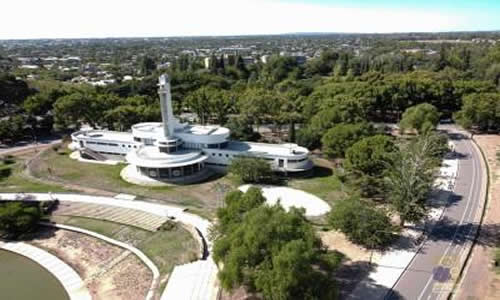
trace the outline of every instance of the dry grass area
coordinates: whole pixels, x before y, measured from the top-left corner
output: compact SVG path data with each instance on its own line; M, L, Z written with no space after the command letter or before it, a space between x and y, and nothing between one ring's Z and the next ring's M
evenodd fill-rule
M85 282L94 299L144 299L151 284L152 275L148 269L131 253L118 247L113 246L94 238L82 234L64 230L58 230L46 228L34 239L30 243L38 247L40 247L52 253L70 265L82 278Z
M471 260L461 286L459 290L457 299L462 299L466 300L475 299L483 299L487 300L500 299L500 275L494 267L493 263L494 257L500 246L500 162L498 154L500 151L500 135L476 135L474 138L477 142L486 156L490 170L490 183L488 204L484 221L482 227L478 242L474 248Z
M204 182L187 185L172 185L161 187L144 187L128 183L121 179L120 172L125 165L121 164L116 166L81 162L69 158L70 151L63 145L55 150L51 148L47 149L37 158L33 160L30 166L32 174L36 177L47 181L59 183L64 186L72 188L87 188L86 193L101 192L100 194L111 193L124 193L136 195L145 199L156 199L157 201L187 207L193 212L208 218L212 218L216 209L221 203L222 194L219 187L222 186L235 188L234 184L226 177L214 176Z

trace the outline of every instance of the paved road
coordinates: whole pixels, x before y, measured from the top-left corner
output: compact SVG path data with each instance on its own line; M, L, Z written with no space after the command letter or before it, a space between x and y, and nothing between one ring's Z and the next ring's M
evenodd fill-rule
M2 145L0 148L0 155L8 155L36 148L40 148L40 149L48 146L54 144L58 143L62 141L59 137L53 137L51 138L47 138L41 139L36 142L19 143L16 145L8 147Z
M435 226L419 252L394 287L393 292L387 295L385 299L445 299L453 286L454 280L453 275L458 273L477 229L477 222L480 216L485 195L483 185L486 180L481 155L471 140L462 135L462 139L456 139L456 152L459 157L459 167L455 186L447 206L444 211L443 217Z

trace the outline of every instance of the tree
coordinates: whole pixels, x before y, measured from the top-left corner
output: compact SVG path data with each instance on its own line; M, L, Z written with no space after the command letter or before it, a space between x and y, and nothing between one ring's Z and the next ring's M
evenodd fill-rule
M201 124L207 124L209 120L211 114L211 110L210 99L216 91L212 88L208 87L202 87L195 91L190 94L186 99L187 103L191 109L191 110L195 112Z
M306 64L305 73L309 78L315 75L319 75L324 76L328 75L333 72L334 67L336 62L339 58L339 53L329 50L325 50L327 51L323 51L319 57L311 60Z
M288 213L279 205L274 206L260 205L245 212L240 222L234 223L230 230L215 239L213 251L215 261L223 264L224 268L219 272L219 277L222 287L227 290L241 286L245 286L251 292L259 292L266 299L275 299L279 300L292 299L335 299L335 290L330 279L331 274L324 273L317 267L321 265L323 252L321 242L316 236L313 228L305 219L302 211L293 207Z
M234 66L239 72L241 76L241 78L247 78L248 76L248 71L246 67L243 58L242 59L241 55L238 55L235 60L235 62Z
M353 242L364 246L368 248L380 248L388 245L393 239L393 234L398 230L391 223L390 219L385 211L377 209L355 197L349 199L345 199L337 203L329 214L328 219L330 224L333 228L342 232Z
M496 63L496 64L491 65L486 71L485 77L493 82L494 85L500 88L500 63Z
M232 117L226 125L226 127L230 129L231 133L231 139L243 141L256 141L260 138L260 134L254 131L252 124L248 118L244 116L240 116L238 117Z
M345 154L345 151L358 141L366 137L373 135L375 132L374 128L370 124L366 123L346 124L342 123L335 126L328 130L321 140L323 146L323 150L326 155L331 158L343 158Z
M475 93L464 97L462 109L455 115L455 118L459 124L466 128L472 128L474 127L482 131L497 130L500 128L500 93Z
M277 96L274 90L269 90L262 88L248 88L241 96L238 101L238 106L241 114L248 120L252 120L253 124L260 125L265 122L279 117L281 105L281 98Z
M228 114L234 109L234 105L236 102L235 95L228 91L224 90L218 90L211 94L209 98L210 106L210 110L212 114L215 119L217 124L224 124L227 122Z
M370 137L366 137L352 145L346 152L346 158L344 162L344 166L348 173L352 175L355 182L359 185L364 196L373 196L379 194L383 191L384 182L383 179L391 165L394 155L397 150L391 138L383 135L377 135Z
M437 165L438 157L443 155L445 142L440 134L428 133L421 136L417 139L401 149L393 163L386 180L389 198L394 210L399 214L401 227L406 221L415 222L419 221L427 214L427 208L426 203L434 181L435 177L434 169Z
M41 217L41 212L39 206L36 204L31 204L19 202L5 202L0 204L0 236L3 235L9 238L16 238L21 234L33 231L36 227Z
M427 103L424 103L408 108L403 114L400 124L400 128L403 133L408 129L414 129L420 134L432 130L434 130L439 122L440 114L435 106Z
M6 109L19 104L23 102L29 95L33 94L34 91L30 89L25 81L16 79L14 75L3 73L0 76L0 117L8 113Z
M93 127L102 126L106 124L105 116L108 109L112 109L121 104L122 100L114 94L99 94L92 90L85 90L83 91L77 91L71 94L58 98L54 105L54 115L56 124L60 127L65 128L74 125L79 126L86 123Z
M232 173L238 177L242 182L247 183L269 183L273 178L273 173L270 164L266 160L258 158L248 157L240 157L232 159L228 169L230 173Z
M156 71L156 65L154 61L151 57L147 56L143 56L141 60L140 67L141 75L145 76L146 75L150 75L155 69Z
M208 66L209 71L213 74L215 74L217 73L218 65L218 61L215 55L213 53L209 58L209 68Z
M15 142L23 139L25 135L26 131L26 117L20 114L0 120L0 140L2 143L9 142Z
M227 194L224 199L224 207L217 210L217 217L218 221L215 226L216 230L212 229L212 233L220 235L229 233L235 225L241 223L245 214L252 209L262 205L266 200L263 196L260 188L252 186L244 193L238 190L232 191Z
M305 127L300 129L297 133L297 143L300 145L309 149L314 149L320 147L321 143L321 137L320 133L319 133L311 127Z

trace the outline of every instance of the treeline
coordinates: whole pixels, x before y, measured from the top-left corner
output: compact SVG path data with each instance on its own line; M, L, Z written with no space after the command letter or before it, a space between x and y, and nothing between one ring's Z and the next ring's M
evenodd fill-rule
M500 47L459 46L442 46L439 55L432 56L398 52L388 52L382 47L374 47L365 53L323 51L321 55L303 65L294 57L273 55L265 63L245 64L240 56L212 57L207 70L199 60L183 54L166 70L171 78L174 108L177 114L184 112L195 112L199 123L215 123L225 125L234 130L234 138L259 139L250 129L255 125L270 124L289 127L287 139L312 148L321 146L323 137L329 129L340 123L354 124L361 121L374 122L398 122L406 109L421 103L429 103L438 109L442 118L454 117L464 126L481 130L498 130L500 115L498 101L498 91L500 79ZM109 129L126 130L134 122L160 120L156 81L160 71L154 71L154 61L144 58L141 62L144 72L152 74L139 80L121 82L104 87L95 87L48 81L23 81L5 73L0 76L0 138L4 141L14 141L33 135L48 133L55 129L75 128L85 123ZM301 124L299 133L295 133L296 124Z

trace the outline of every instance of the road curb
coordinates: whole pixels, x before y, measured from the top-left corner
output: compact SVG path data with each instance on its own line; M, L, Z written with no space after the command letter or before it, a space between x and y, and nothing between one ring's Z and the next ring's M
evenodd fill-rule
M483 186L483 190L485 185L483 204L481 215L479 222L479 226L476 232L471 246L468 251L459 273L458 277L454 284L452 289L447 298L448 300L452 300L457 294L458 289L462 283L463 278L466 271L470 265L470 260L472 256L473 250L477 244L477 240L481 232L482 226L486 213L489 203L490 176L490 167L487 159L485 154L482 149L477 143L475 139L471 137L474 147L478 150L481 155L482 161L486 167L486 182Z

